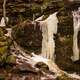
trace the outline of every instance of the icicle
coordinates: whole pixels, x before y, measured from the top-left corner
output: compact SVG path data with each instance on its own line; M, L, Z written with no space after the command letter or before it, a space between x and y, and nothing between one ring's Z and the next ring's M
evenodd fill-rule
M55 47L54 34L58 33L57 32L57 26L58 20L56 16L57 12L55 12L55 13L51 15L45 20L40 22L40 26L42 27L42 34L43 38L42 43L42 55L41 53L42 56L52 60L54 60L55 56L54 58Z
M80 17L79 12L80 14L80 9L79 7L78 11L74 11L72 12L73 16L73 21L74 25L73 23L74 29L73 42L73 53L72 60L74 61L79 60L79 53L78 42L77 44L78 40L77 39L78 33L80 29Z
M6 26L5 21L3 16L0 23L1 28L2 27ZM7 18L9 17L6 17L7 23L9 19Z
M79 52L78 45L77 40L78 42L77 38L79 30L80 24L78 24L74 30L73 41L73 55L72 60L74 61L79 60Z

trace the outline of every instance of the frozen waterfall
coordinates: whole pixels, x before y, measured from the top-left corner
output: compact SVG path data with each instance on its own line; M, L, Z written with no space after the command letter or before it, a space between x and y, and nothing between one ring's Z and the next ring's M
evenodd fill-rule
M73 53L72 60L74 61L79 60L79 53L78 42L78 38L77 40L78 33L80 29L80 9L79 7L77 11L74 11L72 12L73 16L73 23L74 29L73 42Z
M42 29L42 37L43 35L42 44L42 51L41 55L44 57L45 57L54 61L55 57L54 52L55 54L55 45L54 34L58 33L57 32L57 26L58 20L56 16L57 12L56 12L51 15L45 20L44 21L40 21L40 25Z
M0 22L0 26L2 27L6 26L4 17L3 16ZM9 19L7 18L9 17L6 17L7 23Z

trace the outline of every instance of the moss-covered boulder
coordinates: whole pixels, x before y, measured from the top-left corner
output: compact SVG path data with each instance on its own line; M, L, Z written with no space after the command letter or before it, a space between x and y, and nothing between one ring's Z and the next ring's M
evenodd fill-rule
M8 62L13 63L14 63L14 62L13 58L9 52L11 44L12 44L12 40L8 37L7 38L4 34L3 28L0 28L0 62L3 66L4 63L10 63ZM11 57L11 58L10 59L10 57Z
M58 76L56 80L78 80L74 78L70 78L72 77L66 75L66 74L61 75L63 76Z

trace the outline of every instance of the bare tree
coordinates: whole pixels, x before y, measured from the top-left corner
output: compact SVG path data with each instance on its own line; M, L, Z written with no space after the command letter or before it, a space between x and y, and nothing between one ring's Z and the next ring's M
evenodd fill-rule
M5 22L6 26L7 25L6 14L6 1L8 0L4 0L3 3L3 15Z

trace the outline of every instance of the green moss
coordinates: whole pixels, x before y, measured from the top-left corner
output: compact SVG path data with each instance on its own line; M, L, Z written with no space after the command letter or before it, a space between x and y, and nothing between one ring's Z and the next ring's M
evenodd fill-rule
M1 32L0 39L0 62L3 66L4 62L5 64L7 59L9 60L8 61L12 62L13 61L13 57L11 56L7 56L9 55L8 53L10 45L11 47L12 41L9 37L7 37L5 36L3 31L1 27L0 29L0 34ZM9 59L7 58L8 57L9 57ZM11 57L11 60L10 58Z
M60 8L64 7L64 3L65 2L61 1L57 3L57 6Z
M0 74L0 80L5 80L5 76L2 74Z
M7 52L8 46L2 46L4 47L0 47L0 54L3 54Z
M0 37L4 35L4 33L1 27L0 29Z
M2 42L6 41L6 36L2 36L1 38L0 36L0 41Z
M11 55L9 55L6 60L6 63L15 63L16 61L16 60L15 56Z
M64 75L58 77L57 80L73 80L73 79L64 74Z
M7 42L0 42L0 47L5 46L9 43Z
M41 10L40 5L36 4L33 4L31 8L31 12L34 13L40 12Z

